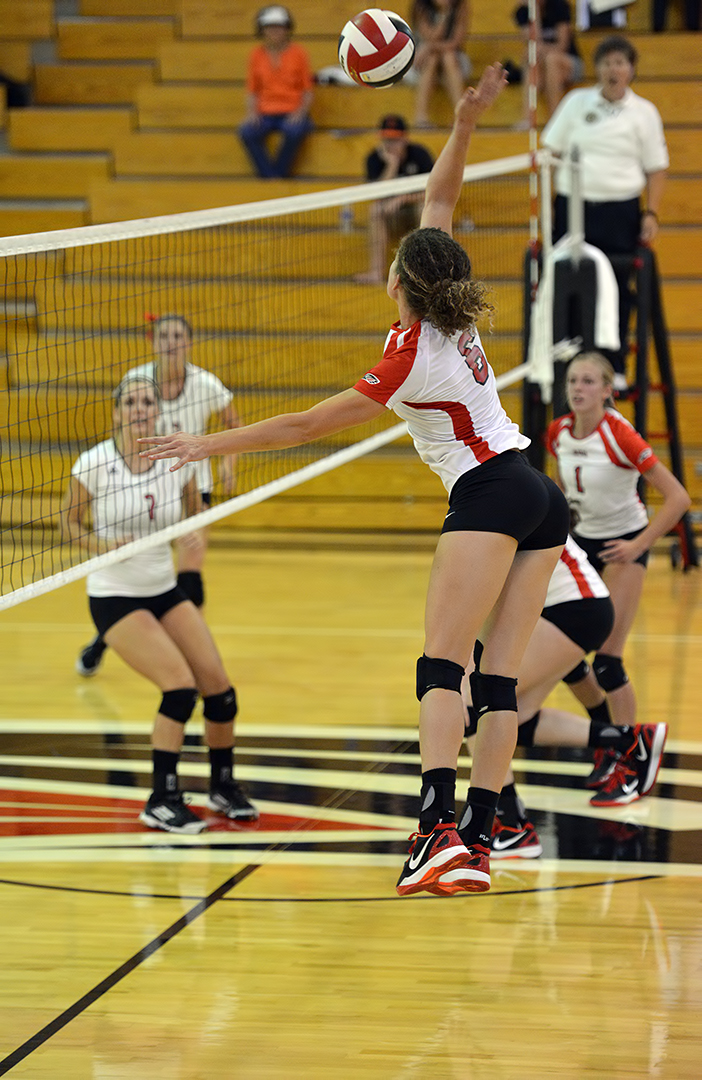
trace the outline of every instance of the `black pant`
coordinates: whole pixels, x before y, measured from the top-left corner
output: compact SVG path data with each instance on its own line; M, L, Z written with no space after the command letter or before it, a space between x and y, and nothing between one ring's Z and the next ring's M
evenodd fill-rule
M684 0L685 28L689 31L698 31L700 28L700 0ZM652 22L654 32L664 31L665 27L668 4L668 0L652 0Z
M598 248L608 255L634 255L639 243L641 224L641 212L639 198L614 202L584 202L584 237L586 242ZM629 324L633 298L630 286L631 268L613 267L619 290L619 319L620 349L616 351L602 350L617 372L624 372L628 345ZM568 198L557 194L554 206L554 219L553 240L554 244L567 233Z

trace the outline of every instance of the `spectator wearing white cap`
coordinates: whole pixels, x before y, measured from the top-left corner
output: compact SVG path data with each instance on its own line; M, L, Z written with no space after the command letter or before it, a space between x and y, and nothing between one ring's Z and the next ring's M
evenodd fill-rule
M288 9L280 5L269 5L259 10L255 21L256 33L263 41L252 50L249 59L247 77L247 116L238 131L258 175L264 178L282 178L290 175L299 146L313 127L308 113L312 102L313 77L309 57L304 47L290 41L295 24ZM267 146L268 138L273 132L281 134L281 142L274 157L270 154Z

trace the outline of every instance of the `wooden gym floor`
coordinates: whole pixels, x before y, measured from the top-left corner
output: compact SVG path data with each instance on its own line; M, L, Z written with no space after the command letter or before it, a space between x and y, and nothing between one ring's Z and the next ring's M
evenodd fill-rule
M629 807L594 811L582 786L588 760L579 753L531 752L517 761L517 778L545 848L543 858L493 863L493 891L475 897L397 899L393 889L415 821L418 768L414 664L422 643L422 608L431 555L428 550L232 550L216 546L207 557L208 617L240 695L238 773L263 812L257 828L220 823L199 837L173 837L143 829L136 818L149 784L149 728L158 695L109 653L97 678L85 681L73 673L74 658L90 634L82 582L4 613L0 622L0 911L0 1075L41 1080L208 1080L327 1079L402 1080L540 1080L545 1077L697 1079L702 1072L702 735L698 720L702 645L699 573L673 571L664 553L655 555L626 660L639 697L641 719L669 722L669 744L655 794ZM196 807L203 807L206 761L196 720L181 772ZM566 704L569 692L561 687L553 699Z

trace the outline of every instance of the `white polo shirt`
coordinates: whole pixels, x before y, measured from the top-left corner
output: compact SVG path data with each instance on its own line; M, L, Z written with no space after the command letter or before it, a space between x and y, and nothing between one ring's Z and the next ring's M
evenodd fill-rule
M581 185L584 199L593 202L624 201L638 197L645 190L647 174L666 169L670 163L660 114L654 104L627 89L621 101L609 102L602 94L602 86L576 89L565 95L540 137L542 145L563 157L564 163L556 169L555 187L558 194L570 195L570 150L575 145L579 147L581 155Z

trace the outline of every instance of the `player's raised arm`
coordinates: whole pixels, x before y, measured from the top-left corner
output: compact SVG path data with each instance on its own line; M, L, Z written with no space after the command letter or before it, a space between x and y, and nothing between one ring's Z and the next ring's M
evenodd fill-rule
M430 173L421 220L421 227L437 227L451 234L453 213L461 191L463 172L470 140L480 115L494 102L507 83L507 78L502 64L496 63L486 68L476 88L468 87L455 107L453 129Z
M385 407L353 389L348 389L302 412L279 414L251 425L200 436L179 432L166 436L144 438L139 440L143 447L140 456L152 459L177 458L170 471L174 471L187 463L223 454L232 454L264 450L282 449L305 444L320 438L372 420L385 413Z

